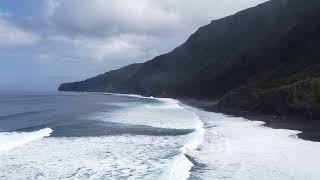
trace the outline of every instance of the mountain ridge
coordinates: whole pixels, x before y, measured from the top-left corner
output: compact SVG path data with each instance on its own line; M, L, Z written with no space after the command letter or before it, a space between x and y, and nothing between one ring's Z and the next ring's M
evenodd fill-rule
M272 0L218 20L211 21L208 25L201 27L181 45L170 52L156 57L144 63L130 65L118 70L111 71L93 78L79 82L62 84L58 89L62 91L81 91L127 93L141 94L147 96L185 98L183 97L203 99L220 99L215 108L222 112L230 109L242 111L259 111L278 115L297 114L314 118L320 117L320 81L319 77L320 66L317 61L320 57L320 22L316 19L320 19L320 1L310 0L306 3L299 0Z

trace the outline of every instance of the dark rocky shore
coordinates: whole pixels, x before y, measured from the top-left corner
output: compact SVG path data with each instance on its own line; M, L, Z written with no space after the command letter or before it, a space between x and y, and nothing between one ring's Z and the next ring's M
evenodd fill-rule
M242 117L254 121L262 121L266 123L265 126L276 129L282 129L297 130L302 132L297 136L302 139L311 141L320 142L320 121L318 120L307 118L303 116L296 115L284 116L275 115L256 112L234 110L228 109L230 110L221 110L217 109L216 104L217 106L217 101L213 100L203 100L183 98L178 100L184 104L207 111L219 113L223 113L229 115L237 117Z
M320 0L271 0L254 7L250 8L227 17L213 21L209 24L200 28L188 38L186 42L170 52L159 56L144 63L132 64L117 70L110 71L92 78L78 82L61 84L59 91L109 92L114 93L137 94L156 97L169 97L179 99L186 97L190 99L218 99L217 103L203 102L194 103L197 107L204 106L209 110L247 117L250 119L266 121L267 125L276 128L284 128L302 130L301 138L312 140L318 140L320 136L320 79Z

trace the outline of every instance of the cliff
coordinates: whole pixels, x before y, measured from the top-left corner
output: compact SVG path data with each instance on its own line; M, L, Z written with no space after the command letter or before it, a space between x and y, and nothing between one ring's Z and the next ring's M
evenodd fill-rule
M246 111L256 111L280 115L297 114L313 118L320 118L320 20L320 1L316 0L273 0L224 18L212 21L209 25L199 28L185 43L168 53L141 64L133 64L115 71L111 71L93 78L80 82L62 84L59 88L60 91L83 91L127 93L141 94L147 96L170 97L181 98L185 97L203 99L208 98L218 100L217 109L223 111L235 110Z

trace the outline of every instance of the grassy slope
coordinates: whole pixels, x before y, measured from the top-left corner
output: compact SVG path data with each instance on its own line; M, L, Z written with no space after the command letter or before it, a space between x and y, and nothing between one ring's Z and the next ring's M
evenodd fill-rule
M259 112L281 115L297 114L312 118L316 118L320 117L320 64L313 64L306 67L302 67L298 70L294 72L290 72L289 75L283 75L277 78L277 74L281 74L293 67L287 65L273 71L265 73L261 73L256 79L250 81L245 85L227 94L221 101L218 106L220 109L235 109L245 111L261 111Z
M224 109L232 109L248 111L260 111L268 113L284 115L295 113L313 117L319 117L319 112L320 34L320 0L272 0L256 7L248 9L231 16L218 20L212 21L209 25L202 27L196 32L183 44L171 52L157 57L152 60L142 64L128 66L81 82L62 84L59 90L70 91L103 91L140 94L147 96L170 97L180 98L184 97L193 98L222 98L217 108Z

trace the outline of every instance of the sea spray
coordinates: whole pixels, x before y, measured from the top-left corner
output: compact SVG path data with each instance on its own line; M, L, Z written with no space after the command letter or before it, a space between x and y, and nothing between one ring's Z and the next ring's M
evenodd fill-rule
M175 156L172 160L171 165L169 165L169 169L167 173L164 176L168 179L173 180L188 179L190 176L191 172L190 172L192 168L194 165L187 157L187 156L192 157L193 151L199 148L203 143L204 139L205 131L202 121L200 119L194 112L190 111L183 107L179 105L179 101L176 100L166 99L170 102L174 102L182 108L187 111L191 113L195 121L197 122L194 127L195 131L187 135L186 136L187 141L180 150L181 153Z
M147 121L141 121L142 118L138 118L143 114L147 114L141 112L137 113L137 117L133 118L124 118L121 112L121 116L117 118L113 117L114 120L118 119L122 121L124 119L138 119L144 125L148 125L160 127L171 128L187 128L185 129L191 128L195 130L195 131L185 136L186 142L180 149L180 153L172 158L170 162L168 162L168 170L163 173L162 179L178 180L183 179L188 179L190 176L190 171L194 165L186 156L187 155L192 156L194 150L195 150L203 143L204 139L205 130L202 122L198 116L193 112L183 107L179 101L174 99L167 98L163 98L145 97L143 96L130 94L131 95L121 94L117 94L107 93L113 95L124 96L136 98L148 99L152 99L160 101L164 104L163 105L154 107L150 106L150 105L138 107L141 111L147 111L151 109L151 108L156 109L171 109L169 110L178 109L184 111L185 114L191 115L190 121L187 121L180 126L180 122L178 123L174 123L180 121L177 119L172 119L170 118L164 119L164 123L158 121L150 121L150 119ZM139 111L135 110L134 113ZM140 123L135 121L134 123ZM155 122L160 122L156 124ZM148 123L152 122L152 124Z
M53 131L53 130L49 128L45 128L38 131L30 132L16 132L0 133L0 151L6 151L17 147L31 142L42 138L50 136Z

